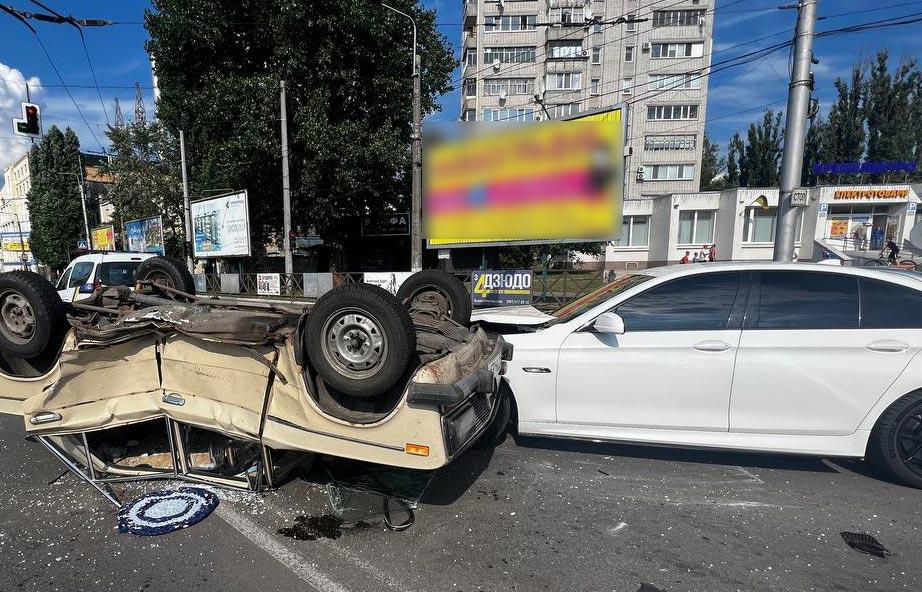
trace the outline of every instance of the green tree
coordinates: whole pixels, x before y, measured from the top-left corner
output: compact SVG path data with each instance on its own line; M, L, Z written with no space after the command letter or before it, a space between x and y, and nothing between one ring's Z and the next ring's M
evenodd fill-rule
M38 261L56 270L61 270L70 262L77 246L77 241L85 238L80 195L76 173L84 174L79 169L79 139L69 127L64 132L52 125L39 143L32 148L30 155L30 167L31 187L27 196L27 202L31 223L31 248Z
M109 160L101 169L112 175L113 183L105 202L114 207L113 219L117 221L124 238L124 223L129 220L159 215L163 216L164 236L169 254L179 257L182 253L184 237L183 206L181 181L180 160L177 141L157 122L133 123L121 128L110 127L106 133L111 143Z
M864 103L864 111L867 122L867 142L866 161L877 162L900 160L912 160L916 158L915 150L918 143L918 138L912 125L914 114L919 107L912 105L922 97L913 96L919 87L920 72L915 68L915 60L906 59L900 64L892 75L889 70L887 51L880 51L871 69L867 85L867 91Z
M727 187L727 179L724 177L717 177L727 171L728 164L726 159L720 155L720 145L711 142L709 136L705 133L703 138L702 149L702 159L700 181L700 188L702 191L707 190L718 190Z
M758 125L754 123L750 124L745 142L737 133L731 141L731 150L738 163L739 171L739 186L752 187L767 187L776 186L779 181L779 168L782 149L783 132L781 126L782 113L768 109L764 112L762 120Z
M740 171L739 164L744 151L744 147L743 142L738 132L735 132L728 144L727 167L727 185L730 187L740 187Z
M190 183L194 189L249 189L251 224L257 249L268 240L279 237L282 224L279 122L279 80L286 80L291 164L292 213L295 228L314 228L332 243L346 233L346 217L398 208L405 210L409 204L412 85L410 74L411 28L409 22L375 3L346 0L154 0L154 9L145 14L149 51L156 60L161 95L157 115L169 131L185 130L191 166ZM436 97L450 89L450 75L456 63L448 40L436 30L435 13L410 0L394 0L395 7L414 16L418 27L423 113L437 109Z

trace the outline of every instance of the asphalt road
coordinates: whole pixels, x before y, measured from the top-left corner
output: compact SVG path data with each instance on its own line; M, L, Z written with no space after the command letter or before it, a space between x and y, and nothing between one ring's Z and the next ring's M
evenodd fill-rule
M151 538L117 534L113 506L69 474L54 481L64 469L37 444L26 442L19 418L0 418L0 591L105 590L222 590L269 592L275 590L365 591L600 590L635 592L643 582L668 591L793 590L922 590L922 546L920 540L922 493L880 479L855 462L672 450L655 448L510 439L492 451L472 451L436 475L422 500L415 525L403 532L387 531L377 518L362 528L346 529L338 539L296 540L277 534L301 515L318 516L331 511L326 490L317 472L265 494L227 493L214 515L187 530ZM883 561L848 549L838 533L844 530L872 533L893 553ZM127 497L138 492L136 486L120 492Z

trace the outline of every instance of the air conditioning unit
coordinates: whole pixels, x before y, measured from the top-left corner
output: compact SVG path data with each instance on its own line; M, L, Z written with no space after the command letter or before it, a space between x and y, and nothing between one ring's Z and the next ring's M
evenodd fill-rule
M637 167L636 176L636 180L639 181L644 181L645 171L645 167L642 165Z
M651 47L651 43L649 42L643 42L642 45L642 51L650 51Z
M505 101L507 98L507 92L504 88L503 90L501 90L498 96L500 101Z
M501 61L497 58L493 60L492 65L492 66L495 71L499 71L499 70L501 66Z

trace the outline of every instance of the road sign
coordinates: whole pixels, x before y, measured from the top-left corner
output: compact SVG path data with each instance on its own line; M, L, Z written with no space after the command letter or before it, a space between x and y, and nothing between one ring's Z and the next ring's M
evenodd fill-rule
M798 207L803 207L807 206L808 202L808 194L807 190L803 189L797 189L792 191L791 196L791 205Z

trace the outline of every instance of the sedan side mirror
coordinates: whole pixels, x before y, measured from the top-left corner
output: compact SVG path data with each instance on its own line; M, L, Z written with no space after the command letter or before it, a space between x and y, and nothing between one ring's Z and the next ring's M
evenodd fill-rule
M594 332L605 334L623 334L625 331L624 321L619 315L613 312L605 312L598 316L593 322L591 326Z

